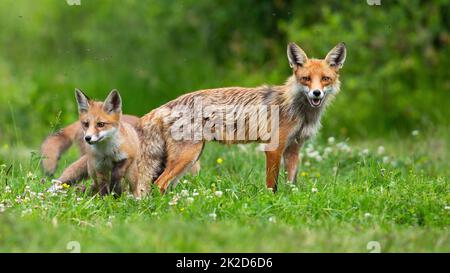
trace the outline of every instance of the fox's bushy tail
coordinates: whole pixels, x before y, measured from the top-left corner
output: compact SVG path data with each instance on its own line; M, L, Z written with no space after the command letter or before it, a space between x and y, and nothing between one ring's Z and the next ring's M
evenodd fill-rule
M55 173L59 160L61 156L66 150L70 148L75 141L79 144L80 152L83 153L82 141L78 140L81 138L80 132L82 132L80 122L76 122L68 126L55 133L48 136L41 145L42 167L46 175L52 175Z

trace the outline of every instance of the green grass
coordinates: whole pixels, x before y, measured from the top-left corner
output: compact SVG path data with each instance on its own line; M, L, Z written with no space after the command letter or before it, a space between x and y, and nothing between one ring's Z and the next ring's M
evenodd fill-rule
M0 252L68 252L67 245L70 241L79 241L82 252L176 252L180 251L199 252L248 252L369 252L366 245L371 241L378 241L381 252L450 252L450 234L448 229L450 222L449 144L448 129L425 136L392 137L388 140L354 141L329 143L326 139L309 142L302 150L303 160L296 185L286 183L283 173L280 178L279 191L275 194L267 191L264 184L264 157L256 145L226 147L209 143L201 159L202 171L197 177L187 176L169 193L162 196L154 189L150 197L138 200L125 195L117 199L110 197L101 198L89 196L76 187L67 189L53 196L45 191L51 182L42 180L37 158L7 162L0 167L0 219ZM14 147L0 152L13 158ZM73 152L61 161L69 162L76 157ZM218 164L217 158L224 159Z

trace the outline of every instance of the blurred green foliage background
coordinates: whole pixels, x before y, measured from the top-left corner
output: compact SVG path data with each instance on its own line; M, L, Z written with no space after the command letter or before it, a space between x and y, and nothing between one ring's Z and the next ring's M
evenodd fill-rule
M278 0L264 1L154 0L150 1L128 0L115 1L97 0L81 0L81 5L69 5L63 0L1 0L0 6L0 145L22 144L34 148L50 132L77 119L73 89L79 87L94 98L103 99L111 89L116 88L122 93L125 113L141 115L181 94L199 89L228 86L255 86L263 84L282 84L291 73L286 56L286 43L294 40L312 57L323 57L338 42L345 41L348 51L346 63L342 72L342 92L326 114L322 134L355 138L382 137L388 134L403 135L415 129L428 130L449 126L450 108L450 65L449 50L450 0L426 1L422 0L381 1L381 6L370 6L365 0L351 1L288 1Z

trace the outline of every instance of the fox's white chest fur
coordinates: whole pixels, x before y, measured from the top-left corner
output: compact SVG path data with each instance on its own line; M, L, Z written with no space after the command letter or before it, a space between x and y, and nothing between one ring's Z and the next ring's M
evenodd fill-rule
M128 158L128 155L119 148L123 141L118 136L114 136L109 139L105 139L104 141L90 147L93 155L95 159L95 165L96 169L104 169L108 168L108 169L112 168L114 164Z

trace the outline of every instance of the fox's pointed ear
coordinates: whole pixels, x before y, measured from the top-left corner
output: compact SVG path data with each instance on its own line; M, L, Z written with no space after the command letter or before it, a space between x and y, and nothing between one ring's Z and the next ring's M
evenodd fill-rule
M287 54L289 62L291 68L295 69L300 66L300 67L304 65L308 59L305 53L299 46L292 42L288 44L287 49Z
M89 100L90 100L88 96L84 94L81 90L77 89L75 89L75 96L77 101L79 114L80 113L85 112L87 112L89 108Z
M333 48L327 55L325 58L325 60L330 66L335 68L338 69L342 68L346 58L346 48L345 43L341 42Z
M122 101L120 95L118 91L114 89L115 90L112 90L106 99L104 103L103 109L107 112L109 113L110 112L120 113L121 111L122 105Z

